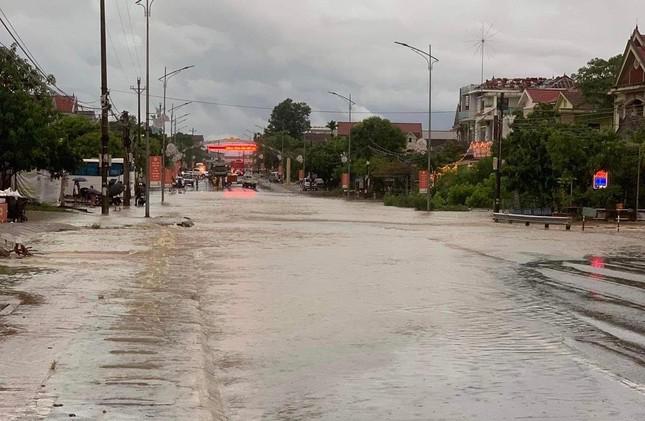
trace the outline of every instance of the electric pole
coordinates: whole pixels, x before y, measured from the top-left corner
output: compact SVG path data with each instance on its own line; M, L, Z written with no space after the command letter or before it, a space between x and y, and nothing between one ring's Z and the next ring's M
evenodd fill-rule
M141 79L139 76L137 79L137 87L131 86L130 88L137 93L137 139L136 146L138 149L141 145L141 93L146 89L141 87Z
M497 142L497 155L495 172L496 176L495 192L494 211L496 213L500 212L501 198L501 176L502 144L503 119L504 109L504 102L505 100L504 93L501 93L499 99L498 97L497 112L495 118L495 123L493 126L495 130L495 135Z
M166 99L167 77L167 69L168 68L164 67L164 77L163 88L164 90L163 97L162 134L161 159L161 203L164 204L165 194L165 161L166 139L166 129L165 131L166 123ZM171 136L172 134L172 119L171 121Z
M125 155L124 156L124 184L125 188L124 195L124 206L129 207L131 199L130 176L132 156L131 147L129 115L127 111L123 111L122 115L123 135L123 143Z
M102 196L102 215L109 215L108 173L108 142L109 138L108 129L108 114L110 105L109 102L107 83L107 65L106 42L105 2L105 0L100 0L100 27L101 57L101 146L100 150L101 156L101 172L102 186L101 190Z

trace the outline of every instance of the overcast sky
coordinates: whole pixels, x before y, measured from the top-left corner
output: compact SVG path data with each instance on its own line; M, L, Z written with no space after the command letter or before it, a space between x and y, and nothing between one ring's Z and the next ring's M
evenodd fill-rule
M485 77L551 76L574 72L592 57L607 57L621 52L641 13L641 23L645 24L643 0L442 0L156 0L152 7L150 38L151 95L162 95L162 85L158 80L166 66L171 70L188 65L197 66L168 81L168 97L215 103L193 103L184 109L192 114L186 125L211 139L228 136L250 137L248 131L259 131L256 125L265 126L272 107L287 97L307 102L312 109L312 125L323 125L330 120L347 120L347 105L326 92L332 90L352 95L357 103L355 118L362 119L371 112L398 121L427 123L427 68L422 58L392 42L401 41L426 49L431 41L434 55L440 60L433 69L433 129L446 129L452 124L460 86L480 81L480 56L476 46L483 24L488 36L485 63ZM99 30L99 0L3 0L0 5L45 72L54 74L61 88L98 107L100 71ZM109 85L116 107L136 114L136 95L127 92L140 75L145 82L145 21L142 8L135 5L135 0L107 0ZM0 41L7 45L12 41L2 27ZM151 96L151 111L161 100Z

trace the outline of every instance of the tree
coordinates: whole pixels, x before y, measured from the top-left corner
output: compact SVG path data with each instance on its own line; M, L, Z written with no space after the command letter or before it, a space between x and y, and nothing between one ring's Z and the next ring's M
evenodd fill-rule
M46 168L49 163L50 156L44 146L43 140L50 136L49 127L56 117L51 99L51 94L47 84L53 82L52 76L46 78L24 60L17 56L15 45L10 48L0 47L0 187L6 188L8 174L35 168Z
M294 138L300 139L306 131L310 129L310 117L311 109L305 102L294 102L291 98L287 98L273 108L265 134L269 135L281 132L285 132Z
M330 120L326 125L326 127L333 131L335 131L337 128L337 122L334 120Z
M579 69L577 73L572 75L572 77L581 89L586 99L598 109L613 109L613 98L608 95L609 90L613 87L621 67L623 58L622 55L616 55L607 60L600 58L595 58L590 60L587 65Z
M402 152L406 144L406 138L399 128L392 125L389 120L378 117L370 117L357 124L351 129L352 141L352 158L370 158L375 152L389 154L397 154Z
M78 144L79 139L97 129L96 124L81 118L60 115L53 107L52 94L49 85L56 82L53 76L45 76L18 55L14 44L11 48L0 47L0 188L6 188L9 182L9 175L22 171L28 171L36 168L50 171L54 177L65 171L73 171L79 164L83 156ZM97 156L99 150L97 145L91 156Z

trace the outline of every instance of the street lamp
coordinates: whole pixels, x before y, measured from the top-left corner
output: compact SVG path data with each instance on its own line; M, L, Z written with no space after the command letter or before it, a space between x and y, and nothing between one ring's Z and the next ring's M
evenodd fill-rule
M427 167L428 177L430 177L431 171L431 141L432 95L432 76L433 64L440 61L432 55L431 43L427 52L424 51L405 43L396 41L394 43L408 48L423 58L428 63L428 78L429 82L428 89L428 128L427 151ZM430 184L430 180L428 180L427 193L427 211L430 211L431 193Z
M146 218L150 217L150 166L149 162L150 154L149 129L149 88L150 84L149 77L149 25L150 9L155 0L146 0L144 5L141 0L137 0L135 3L143 8L146 19L146 96L146 166L145 177L146 181L145 196L145 216Z
M164 75L157 80L163 81L163 96L162 135L162 144L161 165L163 169L162 174L166 171L165 170L165 159L166 137L166 99L167 83L168 79L173 77L182 71L189 69L194 67L194 65L189 65L175 70L168 73L166 67L164 67ZM161 203L164 204L164 188L163 183L165 177L162 175L162 182ZM171 133L172 131L172 120L171 122Z
M165 188L165 156L166 152L165 137L164 133L161 152L162 158L162 163L161 186L161 203L164 204ZM192 103L192 101L188 101L176 107L173 105L171 108L171 132L172 130L172 123L174 119L174 112L178 109L188 105ZM165 129L165 113L163 117L164 119L164 131Z
M352 105L356 104L351 98L351 93L346 97L333 91L328 91L329 94L336 96L348 102L349 110L349 123L348 146L347 168L348 176L348 195L351 188L351 140L352 118L351 119L352 111Z

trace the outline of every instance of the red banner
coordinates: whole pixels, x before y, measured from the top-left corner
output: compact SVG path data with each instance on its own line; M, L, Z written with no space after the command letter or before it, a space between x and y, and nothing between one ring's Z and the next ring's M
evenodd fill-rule
M427 170L421 170L418 175L419 181L419 193L425 194L428 190L429 182L429 174Z
M7 221L8 207L7 203L0 203L0 223L6 223Z
M342 173L341 180L342 188L345 189L349 189L349 183L350 185L349 178L349 174L347 173Z
M149 156L149 166L150 182L161 182L161 156Z

